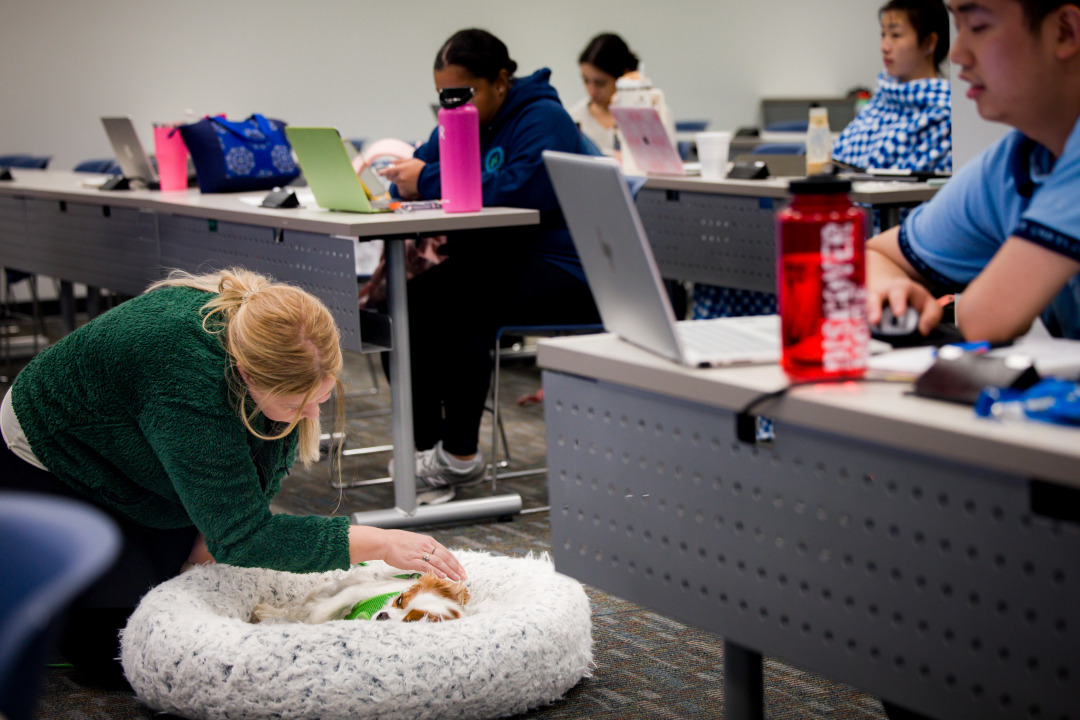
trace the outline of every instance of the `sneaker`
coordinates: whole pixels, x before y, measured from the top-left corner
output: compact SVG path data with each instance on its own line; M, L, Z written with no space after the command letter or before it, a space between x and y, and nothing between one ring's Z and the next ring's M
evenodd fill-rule
M422 491L418 486L418 490L416 498L417 505L436 505L448 502L454 498L456 494L456 489L452 487L430 488Z
M440 440L435 447L424 451L415 451L415 471L418 492L433 488L464 487L478 484L485 479L487 469L482 453L478 452L467 468L463 470L452 467L447 459ZM388 464L389 477L393 478L393 459Z

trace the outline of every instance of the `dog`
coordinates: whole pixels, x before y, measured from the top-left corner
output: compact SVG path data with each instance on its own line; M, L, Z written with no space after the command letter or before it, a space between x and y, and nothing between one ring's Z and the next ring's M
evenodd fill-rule
M270 620L311 624L318 624L351 616L381 621L414 622L422 621L435 622L457 619L462 616L470 595L463 583L440 578L433 573L407 575L391 569L383 571L365 566L355 568L342 578L330 581L317 588L301 601L281 606L266 602L256 605L251 614L250 622L258 623Z

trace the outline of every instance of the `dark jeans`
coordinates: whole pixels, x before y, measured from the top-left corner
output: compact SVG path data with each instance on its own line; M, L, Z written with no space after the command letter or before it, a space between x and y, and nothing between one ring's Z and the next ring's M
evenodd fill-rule
M123 689L127 687L118 658L120 654L119 631L123 629L142 596L153 587L177 575L190 554L197 532L194 527L169 530L148 529L107 508L101 507L117 524L121 532L123 546L119 557L110 570L79 598L70 609L60 647L66 659L91 680L106 687ZM49 473L30 465L0 443L0 488L32 492L74 499L94 504L92 500L78 493Z
M599 316L587 285L566 271L539 258L521 253L507 253L496 246L491 253L471 253L467 256L454 255L408 282L408 302L415 442L418 450L430 449L441 439L446 452L469 456L477 451L480 422L490 385L495 331L504 326L600 323Z

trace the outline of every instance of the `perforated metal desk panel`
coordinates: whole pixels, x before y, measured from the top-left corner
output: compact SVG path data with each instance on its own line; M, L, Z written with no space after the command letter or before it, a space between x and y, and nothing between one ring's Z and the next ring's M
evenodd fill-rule
M273 210L248 205L232 194L202 195L196 189L175 193L136 190L105 193L79 184L101 176L62 171L12 170L16 181L0 182L0 265L136 295L172 267L199 273L236 264L303 287L328 305L342 331L344 348L361 351L352 237L379 238L533 224L540 220L537 211L490 207L480 212L449 215L436 210L405 215L388 214L364 215L311 209Z
M788 200L788 179L707 181L700 178L650 177L637 195L636 204L662 276L748 290L775 293L775 214ZM937 189L923 184L891 182L856 183L850 196L854 202L884 209L883 225L889 227L899 222L896 208L918 204L933 197Z
M905 386L874 383L800 387L759 411L775 419L776 441L769 447L738 442L734 413L759 395L785 386L777 366L704 371L684 368L606 335L543 341L538 355L544 376L553 554L558 571L723 636L725 640L846 682L915 710L940 718L1080 718L1080 603L1080 525L1031 513L1028 481L1037 478L1080 489L1080 431L1035 423L1007 425L976 419L969 408L904 396Z

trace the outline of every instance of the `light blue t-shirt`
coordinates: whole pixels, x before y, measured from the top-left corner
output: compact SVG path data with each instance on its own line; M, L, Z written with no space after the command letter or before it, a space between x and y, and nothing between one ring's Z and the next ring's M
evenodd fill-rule
M974 280L1009 236L1020 237L1080 262L1080 121L1076 123L1060 158L1055 161L1048 150L1014 130L963 167L930 201L913 210L901 227L899 245L906 259L929 281L944 292L958 292ZM1066 337L1080 338L1080 275L1072 277L1042 316L1048 327Z

